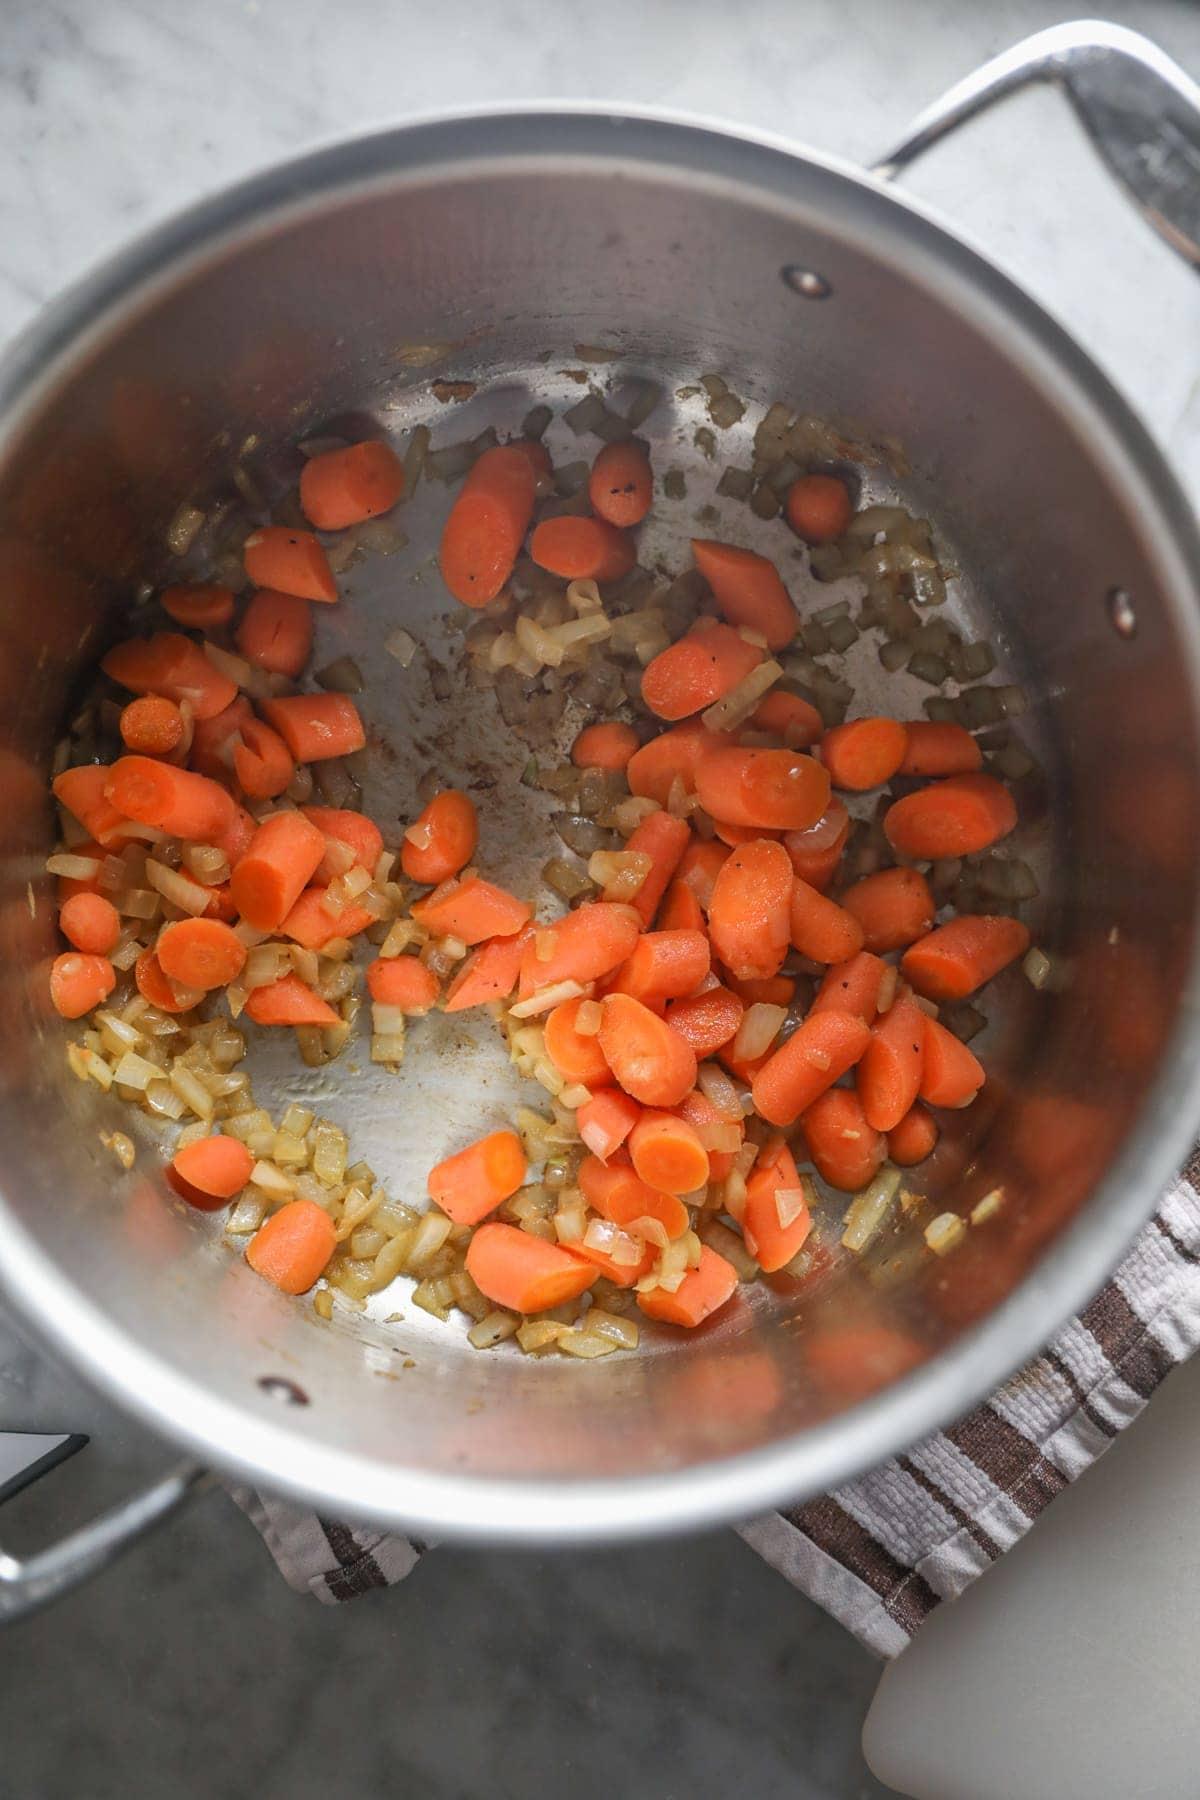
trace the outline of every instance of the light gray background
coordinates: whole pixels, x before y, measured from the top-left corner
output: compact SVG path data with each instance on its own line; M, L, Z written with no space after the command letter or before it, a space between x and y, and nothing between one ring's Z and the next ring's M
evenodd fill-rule
M709 1800L740 1786L760 1800L851 1800L885 1793L862 1765L857 1731L877 1675L871 1659L728 1534L643 1550L559 1559L438 1551L399 1589L332 1612L286 1590L250 1527L223 1497L207 1500L71 1602L0 1636L0 1800L127 1796L214 1800L418 1795L437 1800L551 1795ZM422 111L533 98L602 98L693 110L790 136L860 161L880 154L926 100L988 55L1073 9L1021 0L969 6L946 0L612 0L441 0L421 7L378 0L82 0L40 5L7 0L0 30L0 340L17 331L41 303L138 229L225 182L321 140ZM1111 190L1054 94L1023 96L935 156L911 181L1077 332L1130 396L1200 493L1200 289ZM0 1512L0 1538L19 1549L79 1518L161 1464L162 1452L5 1336L0 1325L0 1427L91 1431L90 1449ZM1188 5L1110 4L1107 15L1146 31L1200 76L1200 14Z

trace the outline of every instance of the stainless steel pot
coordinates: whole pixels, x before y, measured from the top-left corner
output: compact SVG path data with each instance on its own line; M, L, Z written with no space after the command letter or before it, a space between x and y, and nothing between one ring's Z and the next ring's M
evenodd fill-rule
M418 124L324 150L245 184L146 237L45 314L0 367L0 552L5 956L0 984L0 1281L38 1337L202 1464L341 1515L443 1536L550 1543L646 1534L731 1519L832 1485L962 1411L1036 1349L1106 1275L1188 1146L1200 1111L1197 834L1200 830L1200 548L1186 503L1143 429L1078 346L974 250L887 187L884 178L955 122L1024 79L1057 79L1154 224L1200 262L1197 92L1144 39L1094 25L1043 33L948 98L876 175L695 123L586 110L486 115ZM122 1176L97 1137L124 1116L66 1073L61 1024L46 1017L43 970L56 934L42 863L49 842L48 751L117 608L164 571L163 533L178 504L223 490L235 460L363 410L398 431L435 414L443 441L495 421L512 430L533 398L578 397L561 372L581 343L616 347L615 374L652 374L672 392L713 368L757 403L777 398L902 442L912 473L866 472L868 493L896 493L932 516L959 570L950 611L995 644L1034 702L1025 727L1047 773L1026 795L1024 850L1043 870L1036 926L1062 977L1040 997L1013 974L989 1030L987 1099L940 1150L929 1182L958 1206L1002 1187L1002 1216L946 1261L896 1259L822 1283L765 1285L687 1341L587 1366L471 1352L460 1334L402 1306L326 1324L253 1278L205 1219L170 1207L150 1151ZM345 604L321 622L321 654L352 648L372 674L365 709L391 751L377 758L370 810L398 820L427 764L500 789L509 836L486 841L503 873L541 862L546 822L516 783L511 740L479 693L402 681L379 647L400 620L447 666L452 651L436 580L422 566L446 502L422 489L404 515L410 551L351 576ZM421 1191L429 1163L510 1097L484 1034L465 1045L431 1022L428 1045L395 1080L260 1059L255 1086L316 1097L398 1192ZM42 1599L179 1501L200 1479L190 1464L132 1508L29 1564L0 1557L0 1613ZM689 467L695 496L711 491L684 396L647 421L659 462ZM839 1375L829 1348L845 1325L878 1327L879 1359ZM479 382L479 395L449 425L428 392L431 372ZM660 520L652 546L678 567L696 498ZM924 1346L916 1368L889 1360L887 1331L901 1327ZM737 430L721 446L733 462L747 447Z

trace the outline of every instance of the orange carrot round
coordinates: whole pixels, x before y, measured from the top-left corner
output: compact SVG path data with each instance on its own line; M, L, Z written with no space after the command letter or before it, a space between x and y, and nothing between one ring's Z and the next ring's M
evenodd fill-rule
M101 661L101 669L120 685L137 694L159 694L178 702L187 700L196 721L215 717L233 702L237 695L236 683L216 667L199 646L183 634L163 632L146 639L132 639L113 647Z
M317 530L337 531L389 511L400 499L404 489L404 466L392 448L382 440L369 440L311 457L301 472L299 492L302 511Z
M122 711L119 723L120 736L127 749L136 753L165 756L176 750L183 741L185 730L184 718L177 704L164 696L146 695L131 701Z
M857 1066L856 1085L866 1119L875 1130L885 1132L895 1128L916 1099L921 1084L925 1015L906 992L896 999L891 1007L873 1026L870 1041Z
M520 995L523 1000L541 988L569 980L585 984L611 973L631 955L640 931L640 917L629 907L601 902L584 904L547 927L538 927L525 944L520 967Z
M365 733L358 710L349 696L335 692L318 693L263 700L260 707L268 722L280 734L297 763L311 762L350 754L365 747Z
M599 1278L599 1269L571 1256L565 1249L506 1224L490 1221L475 1231L466 1250L466 1269L482 1293L496 1305L525 1315L547 1311L581 1295Z
M702 757L716 749L733 745L735 741L731 733L711 732L698 720L689 720L661 733L637 750L628 763L626 772L631 794L653 799L662 807L667 805L673 783L678 779L688 794L695 791L695 771Z
M599 518L616 527L626 528L638 525L650 511L653 489L653 477L650 463L644 449L630 441L607 444L598 454L589 476L588 493L592 508Z
M935 1148L939 1134L936 1122L924 1106L918 1100L913 1105L899 1122L887 1135L888 1156L893 1163L903 1167L912 1166L925 1160Z
M571 1256L592 1267L596 1273L603 1275L615 1285L624 1288L632 1287L653 1268L657 1253L652 1245L646 1244L639 1261L633 1264L618 1263L613 1255L584 1241L568 1245L568 1251Z
M906 951L900 962L903 975L919 993L939 1003L965 999L1028 950L1030 939L1028 928L1018 920L1002 916L960 915L934 931Z
M398 1007L406 1014L421 1016L429 1012L438 998L439 986L437 977L415 955L401 955L396 957L378 958L367 968L367 982L372 1001Z
M807 544L816 545L832 542L843 536L851 520L853 509L850 495L845 483L835 476L814 473L798 477L788 489L785 501L785 511L789 524Z
M337 1025L341 1022L338 1013L292 973L274 983L253 989L246 999L245 1013L255 1023L267 1026Z
M175 1151L171 1166L184 1182L201 1193L223 1201L231 1199L248 1183L254 1164L254 1158L243 1142L231 1136L220 1134L199 1139Z
M823 978L810 1012L841 1011L854 1015L868 1025L872 1024L877 1014L881 983L888 968L877 954L864 950L844 962L830 967Z
M694 1329L732 1298L738 1282L737 1273L731 1264L708 1246L703 1245L698 1267L688 1271L679 1287L673 1293L661 1287L637 1295L638 1307L650 1318Z
M790 942L798 952L814 961L830 964L842 963L856 954L863 946L863 932L857 917L798 878L793 877L790 912Z
M74 948L90 955L107 956L115 946L121 930L120 917L112 903L100 894L78 893L64 901L59 914L59 928Z
M604 998L599 1044L618 1084L635 1099L648 1106L667 1107L675 1106L696 1083L696 1057L687 1041L640 1002L625 995L613 994Z
M767 557L716 540L692 539L692 548L696 566L712 591L719 612L731 625L759 632L771 650L781 650L791 643L798 626L797 615L776 567Z
M233 750L234 770L243 792L250 798L262 800L276 797L284 792L294 776L296 765L282 737L262 720L254 719L243 725L240 735L242 740Z
M803 1200L800 1179L791 1151L785 1143L777 1142L773 1149L765 1148L746 1181L746 1194L742 1214L742 1225L747 1248L767 1273L782 1269L802 1248L812 1228L812 1221L807 1203Z
M705 927L704 913L692 888L676 877L670 884L658 911L657 923L660 930L690 930L703 931Z
M609 991L627 994L651 1006L695 993L710 968L709 940L701 930L659 931L645 932L639 939L631 955L616 972Z
M710 841L693 840L687 847L677 866L676 878L690 888L704 912L708 912L716 879L730 854L730 849L715 839Z
M579 1083L590 1088L611 1086L612 1075L596 1034L587 1035L579 1032L576 1025L579 1009L584 1000L577 998L562 1003L550 1011L545 1020L544 1028L546 1052L553 1065L568 1083Z
M277 929L278 933L309 949L321 950L334 938L353 938L377 922L374 912L352 901L343 905L330 901L328 885L306 887L292 906Z
M715 953L736 978L757 978L774 976L787 953L793 880L791 865L781 845L769 840L757 840L737 848L722 866L714 882L709 910L709 931Z
M311 652L313 637L313 616L309 603L300 597L265 587L253 594L235 634L238 649L244 658L259 668L294 679L300 675Z
M297 812L285 811L272 814L259 825L248 849L231 872L232 895L244 919L257 930L274 931L281 925L325 855L325 840L317 827Z
M761 700L747 722L753 730L774 733L782 738L786 747L793 749L810 747L821 739L825 730L824 722L818 709L799 695L776 688Z
M168 1014L179 1014L188 1010L195 1002L194 996L178 999L152 948L147 948L138 956L134 969L135 982L139 992L153 1007Z
M763 661L763 650L745 640L728 624L712 624L694 629L651 660L642 674L641 693L645 705L659 717L671 721L681 720L717 702Z
M975 773L949 777L897 800L886 812L883 823L885 834L897 853L913 860L938 860L970 855L987 848L1015 828L1017 810L1008 789L988 774Z
M249 700L240 694L218 714L209 719L195 721L188 761L192 770L222 782L229 780L233 765L233 738L256 716Z
M920 1095L930 1106L960 1108L970 1103L985 1082L985 1071L970 1049L936 1020L925 1017Z
M703 1059L733 1040L741 1023L745 1008L741 998L727 987L718 985L702 993L675 1002L667 1007L666 1019L673 1029L690 1044L698 1059Z
M305 817L320 830L326 839L347 847L353 852L355 864L373 874L383 849L382 834L372 819L355 810L307 804L299 809ZM330 863L328 850L316 873L317 881L333 880L343 869L340 861L336 868Z
M834 787L855 791L864 791L887 783L898 770L904 758L908 740L906 727L894 719L883 717L870 717L852 720L832 728L821 739L820 754Z
M593 1155L584 1157L578 1171L579 1185L590 1207L600 1216L621 1227L626 1227L642 1216L654 1219L663 1226L669 1238L676 1238L689 1228L689 1216L683 1203L676 1195L649 1186L636 1172L625 1149L614 1153L606 1164Z
M336 584L324 550L312 533L286 526L264 526L252 532L243 545L243 559L247 574L256 587L276 590L312 601L332 603L338 599Z
M532 914L530 906L499 886L476 877L444 883L411 908L412 916L435 936L454 936L471 946L489 938L509 936L521 930Z
M478 820L475 805L467 794L452 788L441 791L430 800L406 833L401 848L401 864L404 874L414 881L434 886L459 873L472 859L478 840Z
M287 1294L295 1296L308 1291L321 1276L336 1248L336 1229L328 1213L313 1200L298 1200L287 1203L265 1221L251 1240L246 1252L246 1260L252 1269Z
M614 772L623 771L639 748L638 736L631 726L616 720L586 726L577 736L572 747L571 760L576 766Z
M235 980L246 960L247 947L229 925L219 920L204 918L190 918L162 927L155 948L160 967L168 979L184 986L207 991Z
M122 815L186 840L211 844L229 826L236 810L229 792L208 777L145 757L129 755L121 758L108 769L104 794Z
M815 823L828 808L830 793L829 775L823 766L810 756L789 750L733 748L713 751L700 762L696 777L696 792L702 806L714 817L734 825L787 831L800 830Z
M536 472L525 445L507 445L487 451L475 463L449 513L441 540L439 562L444 582L453 596L471 607L482 607L497 597L511 573L532 515L536 490Z
M912 944L932 929L937 906L925 878L916 870L899 867L875 872L852 885L841 896L841 906L858 921L866 950L881 954Z
M862 1020L840 1011L811 1013L784 1044L772 1053L753 1078L752 1091L756 1110L773 1125L788 1126L860 1059L870 1040L870 1031Z
M796 987L795 979L781 975L766 977L741 977L729 975L729 984L745 1005L763 1004L789 1006L794 999Z
M906 751L898 772L905 775L930 777L947 776L978 771L982 765L982 751L980 745L963 726L953 722L918 721L908 723Z
M810 1158L824 1180L831 1186L846 1192L856 1192L867 1186L878 1171L887 1154L887 1140L868 1121L858 1094L852 1089L836 1087L826 1091L802 1114L801 1123Z
M64 1018L75 1019L84 1015L103 1002L112 992L116 983L115 971L106 956L70 951L54 958L50 973L50 997L55 1010Z
M591 1098L576 1110L576 1126L582 1141L591 1155L606 1164L626 1140L641 1114L641 1107L616 1087L603 1087L593 1092Z
M636 560L636 551L632 540L615 526L598 518L561 516L545 520L536 527L530 539L530 557L536 565L565 580L591 579L601 583L617 581L629 572Z
M625 851L650 856L651 867L630 902L644 925L649 926L687 848L691 834L687 823L664 811L648 815L635 829L626 842Z
M639 1178L656 1191L677 1195L693 1193L706 1185L709 1178L709 1156L696 1132L688 1122L668 1112L646 1110L633 1128L629 1140L631 1160Z
M230 820L222 832L210 840L213 846L223 851L231 868L236 865L251 843L258 824L251 814L244 808L235 804Z
M803 830L783 833L782 841L792 863L795 874L820 892L827 890L838 867L849 836L851 819L842 801L834 796L818 820Z
M520 1188L527 1173L527 1161L520 1139L513 1131L505 1129L493 1132L436 1165L427 1177L430 1196L444 1213L458 1224L475 1225Z
M160 597L160 603L163 609L175 622L188 629L212 630L227 624L234 614L234 594L228 587L211 584L179 584L164 589Z

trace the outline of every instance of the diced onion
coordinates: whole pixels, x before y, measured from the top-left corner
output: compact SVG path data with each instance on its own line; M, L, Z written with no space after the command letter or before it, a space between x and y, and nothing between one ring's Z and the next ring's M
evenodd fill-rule
M782 1006L759 1002L747 1007L733 1042L732 1055L736 1061L752 1061L765 1053L776 1037L787 1015L787 1009Z
M96 859L65 852L59 852L47 858L45 867L48 874L68 879L88 881L97 879L101 872L101 863Z
M510 1016L521 1019L538 1016L552 1009L563 1002L588 995L590 989L573 980L564 980L541 989L526 999L518 1002L510 1008Z
M730 730L736 728L751 713L768 690L782 677L784 672L780 664L772 659L766 659L753 669L725 695L701 713L702 723L712 731Z
M146 881L165 899L193 917L199 917L205 914L212 900L211 890L153 858L147 857L145 864Z
M846 1213L841 1241L843 1247L854 1252L861 1252L880 1231L895 1200L901 1181L900 1171L886 1164L866 1189L857 1195Z
M806 1212L810 1210L816 1192L809 1186L802 1185L794 1188L782 1187L776 1188L774 1198L777 1218L781 1230L787 1230Z
M401 667L408 668L414 660L418 647L417 642L406 629L399 628L385 639L384 648L387 653L400 663Z
M939 1215L926 1226L924 1232L925 1243L938 1256L947 1254L964 1240L967 1229L966 1222L957 1214L948 1211Z

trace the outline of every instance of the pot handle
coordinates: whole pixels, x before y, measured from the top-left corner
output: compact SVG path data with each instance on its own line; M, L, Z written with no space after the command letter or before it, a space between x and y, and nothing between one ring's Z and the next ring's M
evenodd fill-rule
M125 1501L56 1543L25 1558L16 1558L0 1550L0 1625L38 1609L103 1569L146 1532L169 1517L213 1480L209 1472L187 1462L176 1467L153 1486Z
M1200 89L1171 58L1143 35L1105 21L1083 20L1057 25L1026 38L955 85L917 118L905 139L871 171L882 180L891 180L924 152L997 101L1033 82L1049 82L1063 89L1095 147L1154 229L1192 266L1200 269Z

